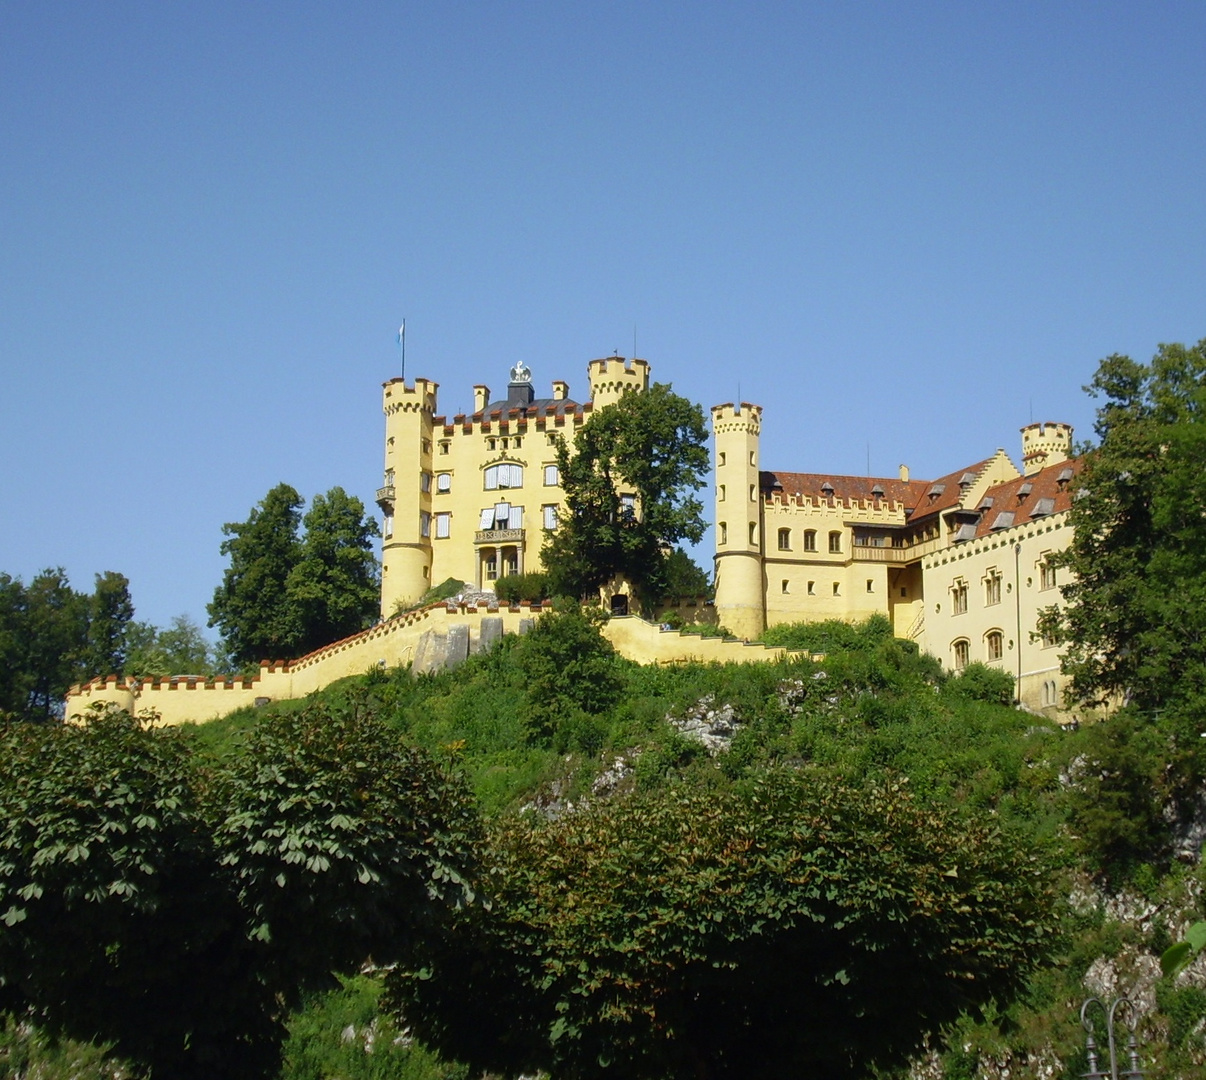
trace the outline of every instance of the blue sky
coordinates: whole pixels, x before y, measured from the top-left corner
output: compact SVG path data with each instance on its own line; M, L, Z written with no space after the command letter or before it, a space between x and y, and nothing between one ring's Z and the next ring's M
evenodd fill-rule
M407 318L407 373L439 381L443 412L469 409L474 382L501 388L517 358L531 365L538 388L562 377L581 398L589 358L638 350L662 380L706 406L740 396L764 405L763 467L892 475L903 461L921 478L949 471L1004 447L1017 458L1018 428L1032 418L1068 420L1087 436L1094 406L1080 388L1112 351L1147 359L1159 342L1206 338L1206 96L1200 87L1206 8L1202 3L366 3L0 3L0 570L25 577L60 564L81 589L106 568L129 575L138 616L161 624L181 612L199 620L223 570L221 523L242 520L272 485L287 480L307 497L339 484L369 501L381 471L380 382L399 373L395 329Z

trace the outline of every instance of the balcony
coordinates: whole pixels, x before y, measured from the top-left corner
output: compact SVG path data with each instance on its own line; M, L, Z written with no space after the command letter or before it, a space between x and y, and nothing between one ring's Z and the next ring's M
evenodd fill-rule
M495 529L493 530L478 530L475 535L475 544L479 545L518 544L523 544L526 530L522 529Z
M392 514L395 498L395 487L392 483L377 489L376 494L376 502L384 514Z
M945 545L940 537L906 547L882 546L855 544L852 548L852 560L860 562L912 563L938 550Z

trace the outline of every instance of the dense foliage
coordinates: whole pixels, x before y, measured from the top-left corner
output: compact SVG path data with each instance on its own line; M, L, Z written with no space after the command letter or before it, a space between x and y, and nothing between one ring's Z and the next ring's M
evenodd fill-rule
M379 534L374 519L366 518L363 503L337 487L315 497L309 511L302 517L303 500L289 484L279 484L254 508L246 522L224 524L221 551L231 561L209 607L209 625L218 627L229 655L238 664L250 664L262 659L298 656L362 629L376 617L379 600L379 573L372 539Z
M88 594L73 590L63 569L44 569L27 584L0 572L0 718L6 715L28 720L46 721L61 715L63 698L70 685L92 676L123 672L126 658L128 625L133 614L127 578L112 571L96 575L94 593Z
M369 955L386 962L466 900L477 848L476 815L462 788L420 751L405 746L366 710L315 708L265 720L236 754L211 764L185 732L151 728L119 711L100 711L81 726L10 725L0 736L6 768L0 779L0 994L7 1009L32 1014L52 1033L111 1041L119 1052L163 1076L257 1078L273 1075L288 1009L305 993L330 985L336 973L354 973Z
M706 424L701 409L663 384L654 384L646 392L626 394L617 402L593 413L576 435L572 446L561 438L556 447L565 505L557 530L547 533L542 554L552 595L597 600L599 588L616 577L627 578L643 606L652 605L667 592L667 549L683 541L699 542L705 531L701 502L692 493L702 487L709 467Z
M805 1059L824 1076L862 1076L870 1066L898 1063L931 1031L993 995L1009 993L1044 950L1049 880L1037 859L993 824L975 823L919 806L900 786L850 788L807 773L778 771L734 788L665 787L546 821L529 817L505 819L495 832L494 908L435 955L420 950L421 970L400 970L392 983L404 1013L425 1040L475 1067L514 1073L543 1069L562 1077L750 1077L794 1069Z

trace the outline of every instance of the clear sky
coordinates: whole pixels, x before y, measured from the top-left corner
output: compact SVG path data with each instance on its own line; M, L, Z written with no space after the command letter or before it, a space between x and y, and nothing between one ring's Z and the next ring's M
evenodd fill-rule
M286 480L307 497L338 484L370 501L382 473L380 382L398 374L397 325L407 318L407 373L439 381L442 412L471 409L474 382L503 388L510 364L525 359L542 394L559 377L582 399L589 358L638 350L659 378L705 406L740 397L764 405L763 467L892 476L903 461L922 479L959 468L1003 446L1017 459L1021 424L1064 419L1088 436L1094 407L1080 388L1112 351L1147 359L1159 342L1206 338L1206 93L1201 85L1206 3L1179 3L549 3L73 2L0 0L0 571L25 577L60 564L80 589L107 568L129 575L138 616L161 624L180 612L199 620L223 570L221 523L242 520L272 485Z

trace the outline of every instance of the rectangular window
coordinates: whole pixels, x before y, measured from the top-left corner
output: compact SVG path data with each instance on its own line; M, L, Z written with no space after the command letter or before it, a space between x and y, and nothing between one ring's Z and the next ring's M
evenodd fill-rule
M394 529L394 519L392 514L384 515L383 526L383 536L386 540L392 537Z
M544 486L557 486L559 483L559 470L557 465L546 465L544 468Z
M722 484L718 486L718 492L717 501L721 502L725 501L726 495L726 486Z
M422 492L427 493L431 491L431 474L427 472L422 472L420 475L420 487Z
M815 581L808 581L806 589L808 595L815 595Z
M955 615L966 613L968 604L968 591L966 582L958 581L952 586L952 608Z
M1001 599L1001 574L995 570L990 570L985 579L985 600L986 606L999 604Z
M451 513L447 512L440 512L435 515L436 523L436 538L448 538L450 535L450 527Z
M718 465L723 467L726 463L726 456L725 452L718 452Z
M803 550L814 553L817 549L816 542L816 532L813 530L806 530L803 537Z
M832 582L832 595L836 597L840 595L840 582Z
M422 537L429 537L431 528L431 517L430 512L420 511L420 529Z
M1040 588L1046 590L1056 587L1056 569L1049 559L1045 557L1040 564Z
M439 451L441 455L448 455L450 452L450 441L444 440L439 443Z
M482 509L480 516L479 525L479 530L489 530L493 528L495 512L493 507Z
M969 644L967 640L959 640L953 643L953 656L954 666L956 670L961 670L967 666L969 662Z
M546 505L542 508L543 520L543 528L547 530L555 530L558 524L557 509L557 505Z
M790 541L790 529L786 528L782 528L778 530L778 548L783 551L790 550L791 546Z
M718 543L721 545L727 545L727 524L724 522L718 522L718 534L719 532Z
M842 532L834 531L829 533L829 553L840 553L842 550Z
M1000 660L1003 655L1003 636L1001 632L997 631L990 631L986 637L986 649L987 659L990 661Z
M784 578L781 582L781 591L784 595L789 593L789 580Z
M523 519L524 507L512 505L510 508L508 520L506 527L513 530L523 529Z
M442 473L437 475L437 492L442 493L448 493L451 489L451 474L447 473Z
M873 579L866 579L866 593L873 593Z

